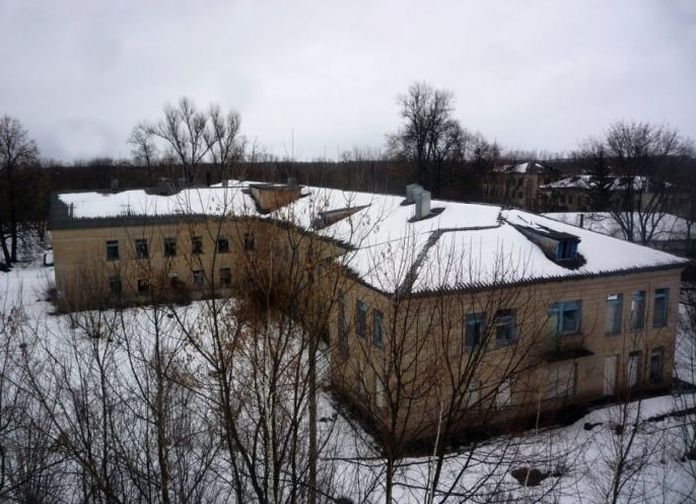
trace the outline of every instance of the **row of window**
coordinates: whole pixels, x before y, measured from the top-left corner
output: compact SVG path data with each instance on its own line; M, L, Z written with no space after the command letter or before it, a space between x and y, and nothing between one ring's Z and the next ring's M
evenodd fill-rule
M134 244L134 248L137 258L142 259L149 258L150 254L149 243L147 239L135 239ZM106 240L106 259L111 261L120 259L121 255L118 240ZM163 240L163 255L166 257L175 257L177 254L177 241L176 237L165 237ZM203 240L202 236L191 236L191 254L196 255L200 255L204 253ZM224 237L220 237L216 239L215 247L217 252L222 254L230 252L230 244L228 239ZM244 250L252 252L255 248L255 237L252 232L244 233Z
M554 303L550 306L548 312L553 330L557 336L580 334L582 318L582 301L576 300ZM513 345L518 340L518 329L515 312L512 308L496 311L493 321L496 347ZM464 325L464 345L466 349L471 349L483 343L487 327L486 312L467 314ZM623 294L618 293L607 296L606 333L611 334L619 334L622 329L623 303ZM669 288L655 289L652 314L652 328L667 326L669 306ZM646 316L646 290L634 292L631 299L630 324L631 331L645 328ZM356 334L363 339L367 338L368 326L368 306L362 300L356 300ZM347 355L347 332L344 302L342 298L339 302L339 343L341 352ZM373 341L376 346L381 347L383 338L383 313L375 308L372 312Z
M204 288L207 283L206 277L203 270L192 270L192 283L195 288ZM224 287L229 287L232 283L232 273L230 268L219 268L219 286ZM122 281L120 275L114 275L109 277L109 289L112 294L122 294ZM139 294L144 294L150 291L150 280L142 278L137 280L137 290ZM182 284L177 274L169 277L172 287L177 287Z
M619 293L607 296L606 332L610 334L616 334L621 332L623 323L622 319L623 313L623 294ZM669 289L665 288L655 289L653 301L652 320L652 327L662 327L666 326L668 322L669 304ZM644 328L646 323L646 291L642 290L633 293L631 297L630 314L629 326L631 330L639 330Z

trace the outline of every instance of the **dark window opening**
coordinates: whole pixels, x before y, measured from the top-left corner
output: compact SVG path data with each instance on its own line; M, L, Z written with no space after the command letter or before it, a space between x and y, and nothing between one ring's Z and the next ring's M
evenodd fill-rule
M192 254L197 255L201 255L203 252L203 244L202 237L198 236L193 236L191 239L192 243L191 248L192 246Z
M231 269L229 268L220 268L220 281L221 285L225 287L229 287L231 285L232 281Z
M176 256L176 238L172 237L167 237L169 238L164 238L164 257L172 257Z
M378 310L373 310L373 341L376 346L381 348L383 345L383 316L382 312Z
M654 306L653 309L653 327L662 327L667 325L668 313L668 309L669 289L665 288L655 290Z
M649 373L649 378L652 383L658 383L662 382L663 376L663 348L657 348L652 351L650 356Z
M119 247L118 240L107 240L106 243L106 256L107 260L115 260L119 259Z
M517 339L517 332L516 319L514 310L499 310L496 315L495 321L496 339L496 346L505 346L514 344Z
M149 254L148 241L145 239L135 239L135 249L137 258L142 259L148 258Z
M148 293L150 290L150 283L148 279L138 279L137 286L138 293Z
M194 270L192 273L193 285L198 288L200 288L204 287L205 283L205 276L203 270Z
M358 336L362 338L366 338L367 332L367 305L362 301L358 299L356 307L356 331Z
M116 275L117 276L113 276L109 277L109 288L111 293L114 294L120 294L122 291L122 284L120 276Z
M244 247L245 251L251 251L255 250L255 236L253 232L248 232L244 233Z
M485 331L485 313L474 313L467 315L465 325L465 347L469 349L482 344Z
M229 240L226 238L218 238L217 243L217 249L218 253L229 253Z

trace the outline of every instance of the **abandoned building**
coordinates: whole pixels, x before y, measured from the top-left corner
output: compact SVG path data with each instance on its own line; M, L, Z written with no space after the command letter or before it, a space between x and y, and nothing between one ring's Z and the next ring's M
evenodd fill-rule
M499 423L617 396L625 392L665 389L671 381L681 272L687 261L671 254L630 243L525 211L490 205L431 200L429 192L414 184L401 196L355 192L307 186L230 181L214 187L54 194L49 227L52 235L58 303L64 311L89 307L98 299L110 305L123 300L147 302L154 289L175 293L184 290L193 297L234 295L235 288L243 288L253 264L280 277L290 270L288 261L312 261L313 291L323 293L315 303L326 303L331 385L372 420L377 429L398 429L407 441L434 437L445 421L452 432L485 422Z

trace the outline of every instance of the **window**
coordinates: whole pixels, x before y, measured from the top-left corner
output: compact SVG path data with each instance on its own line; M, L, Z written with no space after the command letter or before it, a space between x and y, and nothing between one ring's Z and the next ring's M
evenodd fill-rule
M342 358L348 358L348 334L346 320L346 313L345 298L343 293L339 293L338 300L338 319L337 321L338 325L337 330L338 336L339 352Z
M115 260L119 259L119 247L118 240L107 240L106 243L106 256L107 260Z
M485 331L485 313L473 313L467 315L465 323L465 348L470 349L482 343Z
M356 331L358 336L362 338L366 338L367 330L367 306L362 300L358 300L356 304Z
M222 237L217 239L217 249L218 253L229 253L229 242L227 238Z
M386 393L383 381L380 377L375 377L375 404L378 409L382 409L385 407L386 399Z
M544 386L545 388L544 398L548 400L568 397L574 394L576 379L576 364L571 362L556 365L548 369L547 378Z
M137 284L137 289L140 294L148 293L150 289L150 283L148 279L138 279Z
M622 314L623 298L622 294L610 294L607 298L606 325L606 333L611 334L616 334L621 332L622 320Z
M203 270L194 270L192 273L193 281L193 285L198 288L202 288L205 284L205 278Z
M626 373L627 371L627 381L628 387L634 388L638 386L640 377L640 360L641 356L640 352L634 352L630 354L628 359Z
M477 380L471 380L467 388L466 393L466 407L469 408L475 407L479 405L480 397L481 385L481 381Z
M556 246L555 255L557 260L571 260L577 258L577 250L578 240L572 239L565 239L558 242Z
M645 313L645 291L639 291L634 293L632 297L631 308L631 329L636 330L643 329L644 325Z
M651 383L658 383L662 382L663 376L663 349L660 347L652 350L650 357L649 378Z
M110 276L109 279L109 288L111 293L114 294L120 294L122 291L122 284L121 279L119 275L114 275L116 276Z
M149 257L149 253L148 242L146 239L135 239L135 245L136 257L140 259L144 259Z
M517 333L516 320L514 310L499 310L496 315L495 321L496 341L496 346L505 346L514 344L517 339Z
M172 237L164 238L164 257L171 257L176 256L176 238Z
M192 244L191 245L192 254L195 255L199 255L203 253L203 244L202 237L198 236L192 236L191 239Z
M581 328L581 320L582 316L581 301L576 301L564 302L552 304L549 310L549 314L555 326L556 335L569 335L579 333Z
M253 232L248 232L244 233L244 247L245 251L251 251L255 250L255 236Z
M231 269L229 268L220 268L220 282L223 287L227 287L231 286L232 280Z
M376 346L381 348L383 345L383 315L381 311L375 309L373 312L373 341Z
M667 325L668 311L668 305L669 289L665 288L655 290L654 306L653 309L653 327L662 327Z
M510 380L506 379L500 383L496 395L496 406L499 408L503 408L507 407L511 405L511 387Z

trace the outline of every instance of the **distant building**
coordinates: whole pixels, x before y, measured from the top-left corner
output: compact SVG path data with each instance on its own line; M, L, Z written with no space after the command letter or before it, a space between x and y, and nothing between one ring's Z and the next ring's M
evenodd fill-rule
M431 200L429 192L411 184L405 197L308 187L232 182L216 187L182 190L171 195L138 189L116 193L62 193L54 196L50 221L59 304L64 310L79 309L99 300L114 306L125 300L148 302L154 290L175 295L184 290L197 297L229 295L250 288L249 278L256 273L283 284L296 260L314 280L309 307L326 308L331 382L335 390L374 424L377 433L397 425L403 428L405 441L431 439L438 431L444 407L454 432L489 424L501 425L636 391L659 390L669 386L672 374L681 270L686 265L683 259L529 212L497 206ZM543 178L544 168L527 167L519 173L525 191L525 177Z
M596 183L588 173L580 175L574 175L552 182L543 184L538 188L547 210L574 212L584 212L592 210L592 197L591 192ZM635 176L627 179L633 183L632 191L636 206L642 203L643 207L655 196L649 180L645 177ZM610 202L615 206L622 203L622 198L626 197L627 178L615 176L611 178L608 189Z
M494 168L489 175L485 185L485 192L489 201L532 210L540 210L546 208L545 193L539 193L539 187L552 182L558 179L558 173L556 169L537 162L529 161L522 163Z

